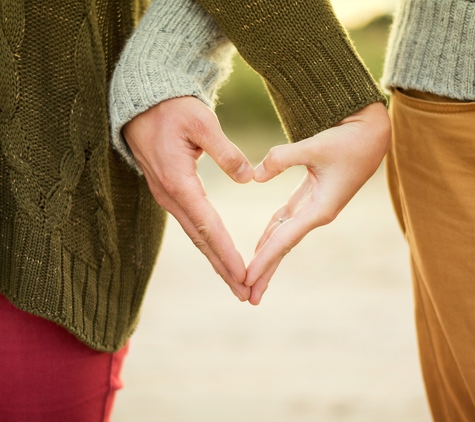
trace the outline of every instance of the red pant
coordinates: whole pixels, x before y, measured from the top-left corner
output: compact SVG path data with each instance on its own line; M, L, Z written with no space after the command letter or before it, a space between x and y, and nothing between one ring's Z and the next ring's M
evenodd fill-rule
M4 296L0 295L0 422L105 422L109 420L115 393L122 385L119 375L123 360L127 350L127 346L114 354L95 351L78 340L65 329L54 323L15 308Z

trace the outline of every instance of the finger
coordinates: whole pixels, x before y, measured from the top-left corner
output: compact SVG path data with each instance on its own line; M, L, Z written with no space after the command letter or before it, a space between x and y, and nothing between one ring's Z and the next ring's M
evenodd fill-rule
M255 253L257 253L265 242L266 242L269 237L279 226L285 222L287 213L287 206L284 206L276 212L272 217L270 221L264 231L255 248Z
M243 259L235 247L227 231L222 223L217 227L209 226L205 230L204 226L197 228L195 223L191 220L184 211L183 216L178 218L180 223L193 242L209 259L219 274L229 283L233 281L239 284L244 282L246 271ZM220 239L221 245L214 242L213 237ZM214 234L213 228L216 229Z
M222 260L214 251L203 239L200 234L196 229L194 225L183 210L182 210L177 203L176 206L171 206L169 211L176 219L189 237L197 247L207 258L216 272L228 285L235 295L242 301L246 301L250 296L250 288L235 280L235 277L229 270ZM235 251L236 257L240 262L242 259L237 251ZM243 261L241 266L244 266Z
M243 301L247 300L250 294L250 289L241 284L245 276L245 271L244 263L240 254L234 247L232 240L223 225L220 235L229 238L227 242L223 240L224 247L227 248L228 255L224 259L215 252L207 243L203 238L179 203L173 199L159 183L153 184L148 183L157 202L173 215L193 242L208 259L217 273L221 276L238 298ZM232 260L232 266L239 276L234 275L227 265ZM144 173L148 181L149 179L149 173Z
M254 169L254 180L258 182L266 182L292 166L301 165L309 165L311 157L315 156L315 143L313 139L310 138L296 143L277 146L272 148L262 162Z
M311 196L314 186L318 183L315 177L309 171L306 177L305 177L292 194L287 203L275 212L259 240L255 250L256 253L278 227L289 219L289 216L295 216L301 209L302 204Z
M200 115L197 124L193 125L190 134L190 141L197 145L210 155L220 168L234 180L240 183L246 183L252 180L254 172L252 167L247 159L237 146L228 139L222 130L216 115L210 111L204 115Z
M193 225L195 231L199 234L198 238L193 239L198 247L203 247L202 242L213 251L223 264L230 272L236 282L243 283L246 275L246 271L243 259L236 249L232 239L225 227L219 215L207 197L199 177L195 176L187 180L186 191L181 192L180 188L173 196Z
M267 289L269 285L269 283L279 264L280 263L276 262L270 267L268 269L262 276L258 278L252 287L250 296L248 300L250 304L254 305L256 306L260 304L263 295Z
M277 228L262 246L248 266L246 278L244 285L253 286L257 280L267 274L268 270L274 266L276 268L287 253L302 239L309 230L306 224L301 223L298 218L291 218ZM266 280L268 282L270 278Z
M173 214L184 230L200 251L205 255L212 265L217 274L226 282L236 296L242 301L248 300L250 293L250 289L241 282L236 281L235 277L223 262L222 258L216 254L214 250L203 239L200 234L196 229L194 225L183 210L179 209ZM239 260L244 267L244 263L239 253L235 249L236 259Z

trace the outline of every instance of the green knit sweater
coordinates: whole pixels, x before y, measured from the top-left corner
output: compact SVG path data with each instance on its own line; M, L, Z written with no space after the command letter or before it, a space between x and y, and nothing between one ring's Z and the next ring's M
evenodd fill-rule
M335 17L330 0L232 0L197 0L215 19L246 61L263 77L287 135L293 141L301 140L329 128L344 118L370 104L379 101L386 103L385 98L360 60L346 32Z
M154 201L143 178L130 168L110 147L107 108L107 87L120 52L145 7L141 0L85 0L70 2L55 0L3 0L0 5L0 291L19 308L56 322L97 350L114 351L122 347L137 324L139 310L163 232L165 213ZM328 1L248 1L199 1L213 16L244 57L264 77L286 128L294 141L313 135L368 104L385 100L352 48L344 32L335 19Z

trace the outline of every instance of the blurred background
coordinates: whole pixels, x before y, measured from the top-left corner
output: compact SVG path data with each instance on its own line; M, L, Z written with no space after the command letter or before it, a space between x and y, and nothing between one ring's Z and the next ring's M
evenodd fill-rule
M430 422L420 374L413 323L411 289L406 246L393 214L384 179L384 168L380 168L332 224L312 232L283 261L259 307L238 302L187 237L173 218L169 219L165 239L146 298L139 327L133 338L123 374L125 387L118 395L113 418L114 422L401 422ZM284 203L305 173L304 168L293 168L267 184L238 185L229 180L208 157L203 157L199 170L211 198L247 263L251 259L255 245L273 212ZM225 132L256 165L271 147L286 141L261 81L240 58L235 57L235 72L222 90L217 112ZM376 79L380 79L388 31L396 0L333 0L335 11L349 31L356 47Z

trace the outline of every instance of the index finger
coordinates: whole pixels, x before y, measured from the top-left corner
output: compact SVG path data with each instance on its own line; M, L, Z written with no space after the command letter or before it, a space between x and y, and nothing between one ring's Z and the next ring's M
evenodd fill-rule
M216 210L207 197L199 176L195 176L188 178L186 185L187 189L177 193L174 197L175 200L183 210L193 225L196 231L199 235L199 239L192 239L196 246L202 249L203 245L199 243L202 242L209 247L229 271L236 282L243 283L246 277L246 271L244 262L241 255L236 249L234 243L221 218Z
M258 304L270 280L284 257L298 244L308 231L306 225L301 222L296 216L286 221L276 228L260 248L248 266L245 284L252 287L251 304Z

